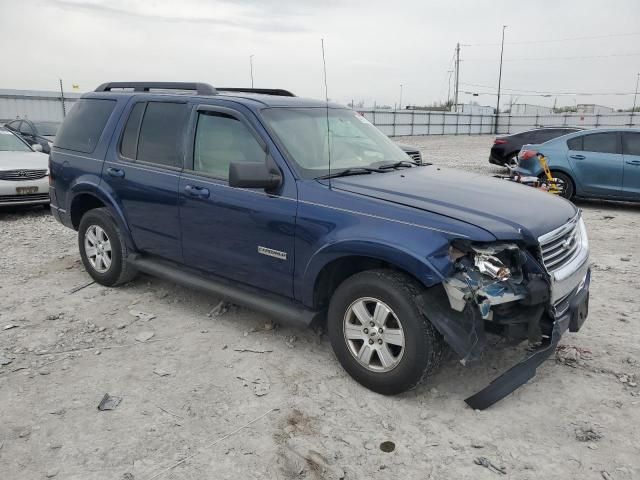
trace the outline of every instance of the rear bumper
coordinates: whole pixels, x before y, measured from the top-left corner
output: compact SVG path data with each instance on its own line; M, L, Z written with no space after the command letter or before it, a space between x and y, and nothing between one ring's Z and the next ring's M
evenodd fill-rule
M74 228L70 217L65 210L62 209L52 203L50 206L52 215L57 221L69 228Z

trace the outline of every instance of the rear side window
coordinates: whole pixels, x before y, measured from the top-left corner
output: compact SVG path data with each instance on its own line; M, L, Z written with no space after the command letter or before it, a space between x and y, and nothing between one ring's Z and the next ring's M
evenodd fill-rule
M583 136L583 146L582 150L588 152L609 153L614 154L618 153L617 143L617 133L613 132L609 133L604 133L592 134Z
M623 154L629 155L640 156L640 133L625 132L623 135Z
M121 144L121 154L130 159L136 159L137 157L138 136L141 122L146 106L146 101L135 105L132 110L126 124Z
M187 119L187 105L178 103L148 102L140 129L136 160L174 167L180 167L182 163L182 155L183 135Z
M117 101L106 99L79 99L68 113L62 126L59 131L55 141L55 146L61 148L86 153L92 153L95 149L99 139L109 118L115 107Z
M569 149L569 150L582 151L582 142L583 138L584 137L580 136L579 137L575 137L571 139L567 140L567 145Z

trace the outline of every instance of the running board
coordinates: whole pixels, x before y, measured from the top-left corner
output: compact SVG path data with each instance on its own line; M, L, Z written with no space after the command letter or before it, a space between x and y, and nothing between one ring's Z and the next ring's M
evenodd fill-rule
M127 262L139 271L154 276L163 278L185 286L207 292L221 297L226 300L267 314L279 322L297 326L308 326L319 317L321 312L307 309L301 305L249 287L243 287L205 277L182 269L168 262L142 256L138 254L128 255Z

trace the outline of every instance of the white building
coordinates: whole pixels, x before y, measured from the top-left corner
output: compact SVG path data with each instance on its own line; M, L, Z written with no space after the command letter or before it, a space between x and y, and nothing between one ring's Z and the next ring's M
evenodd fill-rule
M615 111L613 108L594 104L577 104L577 113L580 114L594 114L594 115L611 113Z
M547 107L538 105L526 104L511 104L510 109L511 115L545 115L552 114L554 110L550 107Z
M457 113L477 115L490 115L494 114L494 107L490 106L484 106L477 104L474 103L470 104L458 104L452 107L452 111Z

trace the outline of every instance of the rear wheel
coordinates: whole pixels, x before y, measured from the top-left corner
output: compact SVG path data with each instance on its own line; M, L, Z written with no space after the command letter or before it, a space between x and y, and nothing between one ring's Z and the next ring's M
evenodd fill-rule
M345 370L359 383L376 392L389 395L401 393L414 387L427 375L436 369L440 362L443 344L441 336L421 312L416 302L422 287L409 276L390 270L372 270L356 274L344 281L338 288L331 299L328 314L328 331L335 354Z
M571 200L575 194L575 190L573 182L571 178L567 175L561 172L555 172L551 171L552 175L555 179L556 178L562 182L561 192L560 195L565 198Z
M78 230L78 241L81 258L86 270L96 282L106 286L113 286L128 282L135 276L136 272L126 261L128 253L127 247L123 237L114 219L106 208L90 209L82 218Z
M512 167L516 167L518 163L518 159L517 159L519 152L520 151L516 151L509 154L505 157L506 159L504 166L507 167L511 166Z

